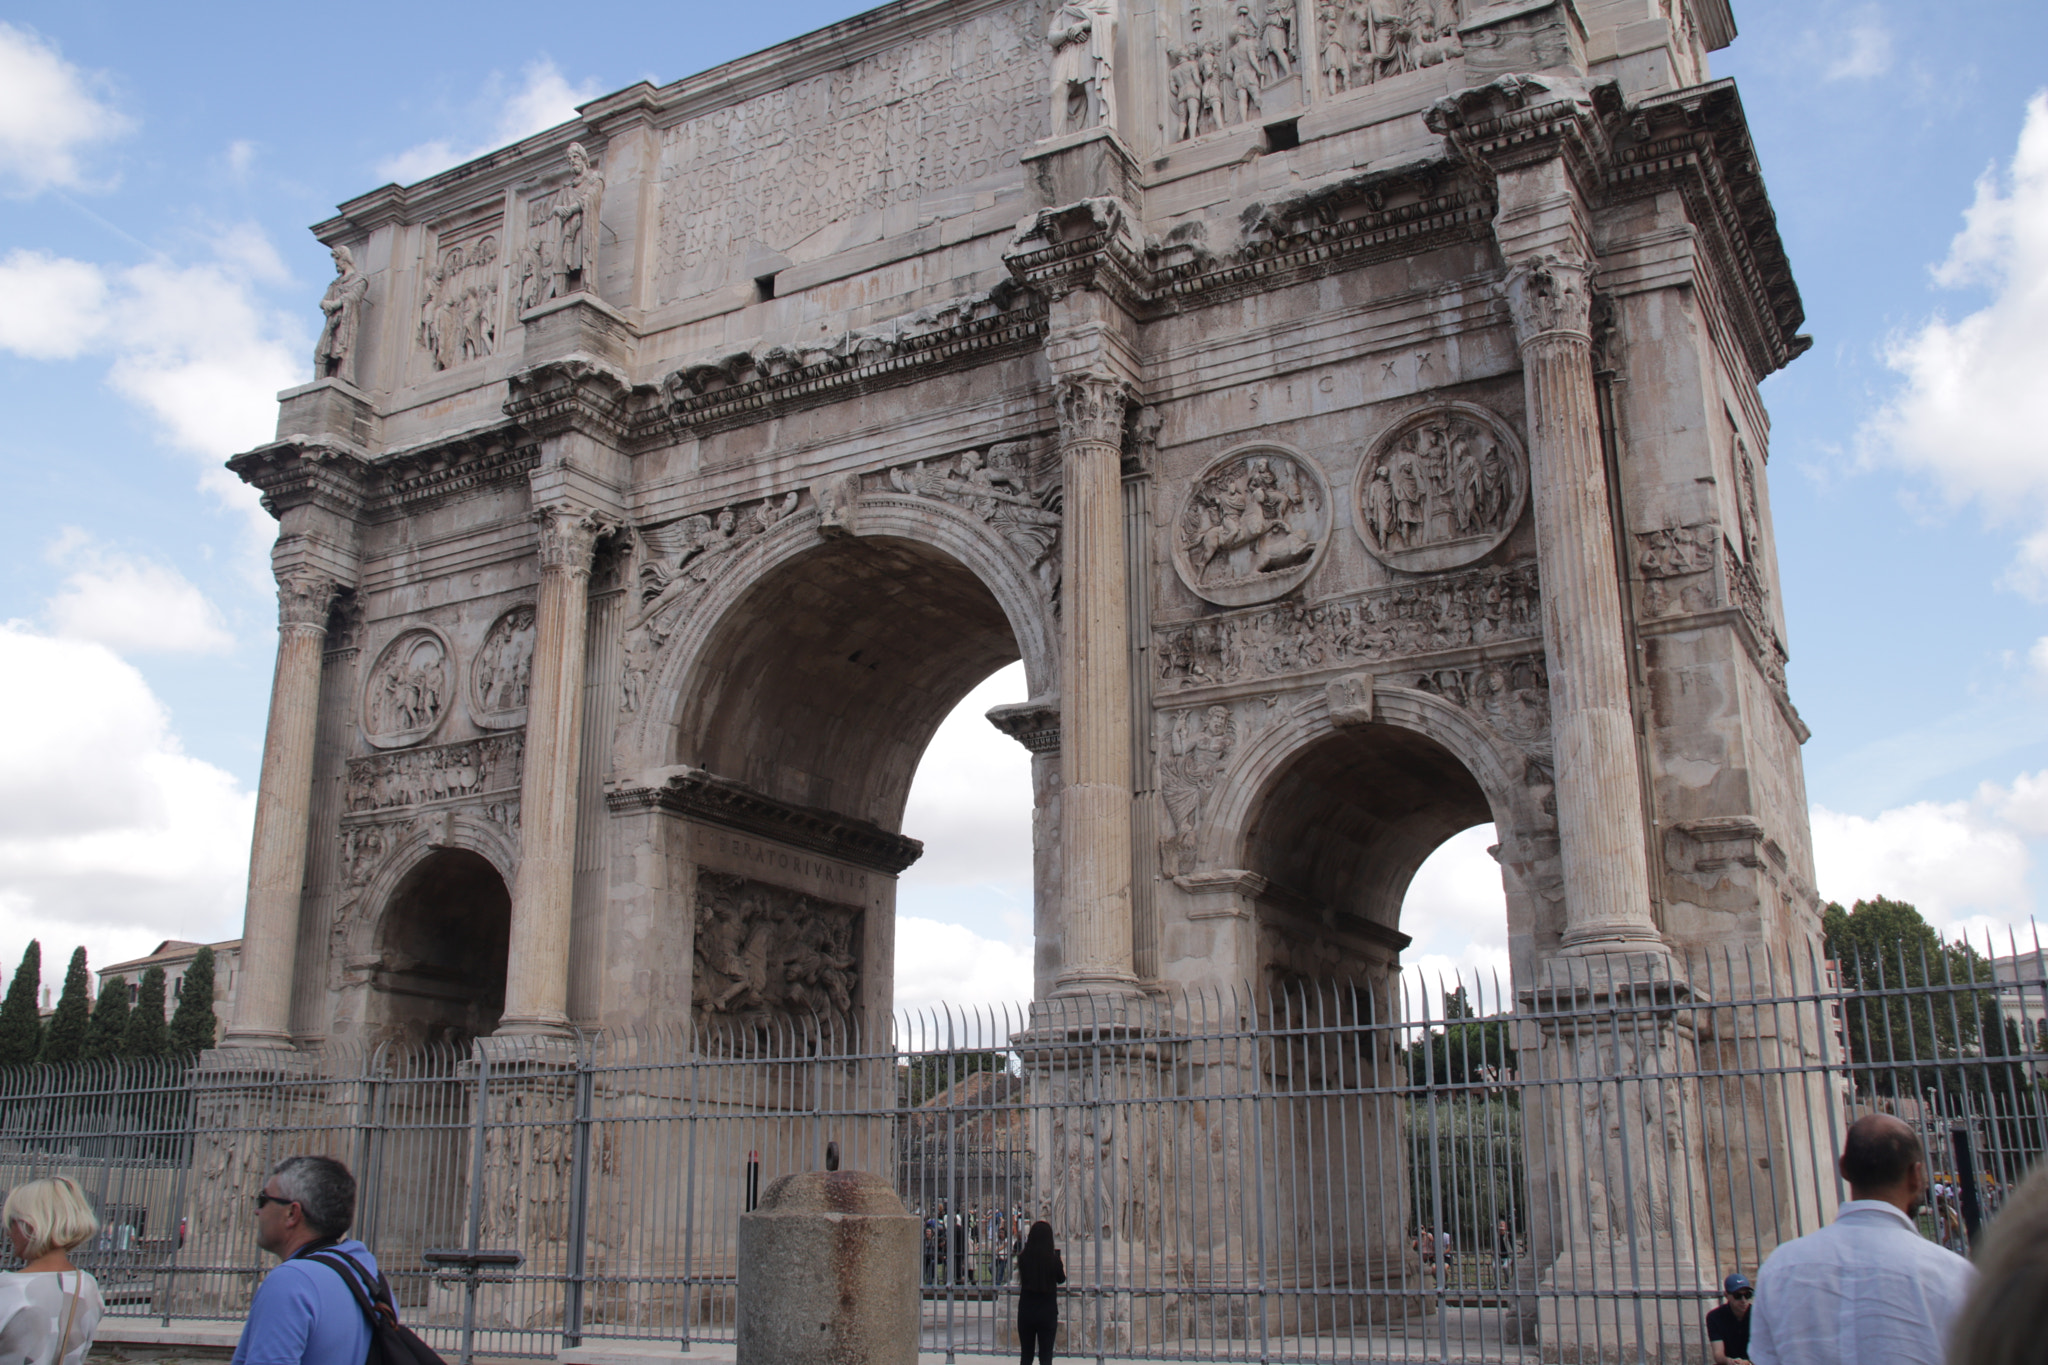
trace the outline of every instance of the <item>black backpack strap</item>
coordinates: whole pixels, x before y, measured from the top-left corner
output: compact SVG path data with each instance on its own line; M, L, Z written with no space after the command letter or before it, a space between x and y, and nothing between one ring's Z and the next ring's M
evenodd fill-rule
M328 1266L335 1271L351 1291L366 1319L374 1325L381 1321L395 1321L395 1312L391 1307L388 1287L382 1275L372 1287L367 1271L351 1257L337 1251L312 1254L302 1258Z

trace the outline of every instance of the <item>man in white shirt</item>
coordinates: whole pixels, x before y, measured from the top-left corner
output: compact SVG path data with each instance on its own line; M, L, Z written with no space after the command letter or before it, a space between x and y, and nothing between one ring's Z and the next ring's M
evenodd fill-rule
M1838 1167L1852 1194L1830 1226L1777 1247L1758 1272L1749 1350L1754 1365L1943 1365L1951 1323L1975 1285L1975 1271L1965 1259L1921 1236L1912 1218L1925 1201L1929 1186L1922 1144L1910 1128L1896 1117L1878 1114L1859 1119L1850 1127Z

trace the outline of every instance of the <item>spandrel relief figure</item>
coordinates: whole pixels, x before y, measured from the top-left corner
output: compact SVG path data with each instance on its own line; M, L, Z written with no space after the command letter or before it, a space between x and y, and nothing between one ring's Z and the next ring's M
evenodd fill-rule
M1033 494L1028 474L1031 449L1028 443L999 443L986 452L971 448L951 461L925 461L887 471L887 485L896 492L942 500L962 507L1000 532L1021 553L1049 588L1057 574L1056 550L1062 519L1051 494Z
M1160 758L1160 791L1171 825L1171 833L1161 844L1180 873L1189 870L1195 830L1203 807L1238 741L1235 718L1227 706L1213 705L1200 712L1185 710L1175 713L1169 733L1168 753Z
M1523 456L1510 429L1471 405L1454 405L1410 416L1373 445L1361 467L1355 524L1376 559L1409 572L1457 567L1482 557L1503 539L1519 517L1526 490Z
M354 357L369 286L368 280L356 265L352 254L346 246L335 245L331 252L337 274L325 291L320 305L324 320L315 355L315 379L338 379L346 383L354 383Z
M1177 527L1176 564L1189 586L1206 599L1234 606L1280 594L1305 578L1325 541L1329 518L1320 478L1295 456L1274 449L1229 458L1212 467L1190 491Z
M1046 34L1054 53L1051 87L1051 132L1056 135L1095 126L1114 127L1117 120L1113 70L1117 17L1117 0L1072 0L1057 7Z

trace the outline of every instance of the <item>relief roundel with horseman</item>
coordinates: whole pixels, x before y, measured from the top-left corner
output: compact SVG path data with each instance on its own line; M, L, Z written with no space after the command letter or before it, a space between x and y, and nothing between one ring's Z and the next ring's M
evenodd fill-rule
M1469 403L1435 405L1402 418L1371 445L1359 471L1354 523L1369 552L1388 567L1407 572L1435 572L1474 563L1497 547L1519 521L1528 490L1527 459L1513 431L1495 414Z
M1228 453L1213 462L1191 486L1175 522L1173 552L1176 570L1185 584L1202 599L1222 606L1242 606L1272 600L1300 585L1312 574L1327 545L1332 509L1323 475L1307 457L1275 446L1257 446Z
M361 711L363 731L371 744L382 749L413 745L433 734L453 700L453 671L447 642L434 630L417 626L400 634L381 652L366 682Z

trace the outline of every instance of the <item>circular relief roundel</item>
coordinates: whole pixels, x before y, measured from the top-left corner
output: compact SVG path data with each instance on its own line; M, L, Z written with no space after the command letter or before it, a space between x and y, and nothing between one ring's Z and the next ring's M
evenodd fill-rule
M496 620L476 654L468 671L471 716L479 726L489 729L509 728L525 724L530 684L535 630L535 607L523 604L504 613Z
M447 643L432 629L414 628L401 633L380 654L366 681L362 707L363 729L368 740L377 747L392 748L414 744L428 737L438 726L452 702L452 670Z
M1430 572L1460 567L1482 558L1502 542L1520 518L1528 490L1527 459L1517 438L1504 421L1485 409L1464 402L1431 406L1403 417L1373 442L1360 466L1355 493L1354 524L1371 555L1390 567L1407 572Z
M1327 546L1332 511L1325 479L1308 457L1277 447L1260 445L1230 452L1211 463L1188 489L1173 527L1173 556L1177 573L1191 590L1206 601L1225 606L1240 606L1273 600L1301 584L1311 575Z

